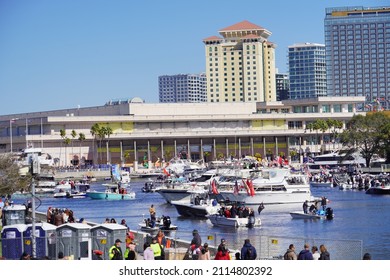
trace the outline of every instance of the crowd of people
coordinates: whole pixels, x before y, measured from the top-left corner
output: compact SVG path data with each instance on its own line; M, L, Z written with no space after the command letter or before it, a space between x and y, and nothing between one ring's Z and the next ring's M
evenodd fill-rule
M309 244L305 243L303 249L297 254L295 250L295 245L290 243L289 247L284 255L283 259L286 260L330 260L330 254L327 250L327 249L324 244L320 245L319 251L317 246L312 246L311 249Z

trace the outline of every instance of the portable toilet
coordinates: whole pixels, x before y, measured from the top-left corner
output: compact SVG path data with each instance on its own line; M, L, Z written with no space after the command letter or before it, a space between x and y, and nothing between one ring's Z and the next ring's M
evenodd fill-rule
M45 222L43 223L37 223L35 226L35 231L36 253L35 255L37 259L41 259L45 257L49 257L51 259L57 259L56 250L56 231L57 227L51 224ZM28 224L25 232L24 233L24 251L28 253L33 257L32 234L32 224Z
M87 224L81 223L67 223L57 227L56 233L57 233L56 251L56 255L58 255L58 252L62 252L66 256L70 257L72 259L92 259L91 244L90 231L91 227Z
M122 242L121 245L122 253L124 254L126 247L126 239L127 227L119 224L108 223L106 224L100 224L95 226L91 228L92 246L92 250L99 250L103 252L102 258L108 260L109 258L109 249L115 244L115 240L119 238Z
M12 225L8 225L3 227L1 232L2 242L1 241L2 247L2 256L7 259L12 260L19 260L24 251L23 240L23 235L26 229L27 229L27 225L23 224L14 224Z
M26 207L25 205L11 204L12 205L5 206L3 209L3 218L2 216L3 225L24 224L25 224L26 214Z

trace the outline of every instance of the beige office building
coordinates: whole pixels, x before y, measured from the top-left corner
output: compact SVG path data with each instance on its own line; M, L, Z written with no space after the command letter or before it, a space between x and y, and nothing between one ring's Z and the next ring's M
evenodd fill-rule
M220 36L213 36L202 40L205 44L207 85L207 94L209 102L265 102L276 101L275 60L275 51L276 45L268 41L271 32L262 27L247 21L243 21L228 27L224 28L219 31Z

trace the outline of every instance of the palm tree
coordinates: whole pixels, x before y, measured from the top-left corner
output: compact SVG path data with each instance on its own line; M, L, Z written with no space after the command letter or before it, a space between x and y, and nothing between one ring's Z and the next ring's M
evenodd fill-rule
M99 139L99 163L103 162L102 161L101 148L102 150L102 141L105 137L106 133L105 131L105 127L99 127L99 131L98 129L97 135Z
M64 129L60 129L60 137L64 140L66 136L66 130ZM60 156L59 157L61 161L62 151L62 144L61 142L60 152Z
M71 131L72 141L71 140L72 148L72 165L74 165L73 162L74 155L73 148L73 142L75 138L77 135L76 131L74 129Z
M97 123L96 123L91 127L90 132L93 137L93 159L95 163L95 141L98 135L100 129L100 125Z
M67 137L64 138L65 150L65 163L67 166L67 146L71 143L71 139Z
M86 140L85 134L83 133L79 133L79 138L78 136L80 150L79 157L79 161L78 163L80 167L81 161L81 146L82 142Z
M104 135L107 136L107 163L110 162L109 147L109 139L111 134L112 136L113 132L113 131L111 127L107 126L106 126L102 128L104 132Z

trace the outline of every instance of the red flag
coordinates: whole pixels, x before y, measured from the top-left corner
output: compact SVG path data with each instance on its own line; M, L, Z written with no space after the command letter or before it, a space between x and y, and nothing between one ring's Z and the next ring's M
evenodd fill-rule
M212 191L213 194L219 194L218 189L217 191L216 181L214 178L211 183Z
M244 185L244 186L246 189L248 195L250 195L250 189L248 184L247 181L246 182L243 178L242 181Z
M252 181L248 179L247 180L247 184L249 188L249 194L252 196L254 196L255 193Z
M166 176L170 176L170 174L164 167L163 172Z

